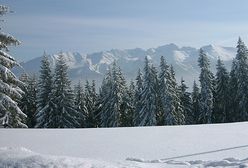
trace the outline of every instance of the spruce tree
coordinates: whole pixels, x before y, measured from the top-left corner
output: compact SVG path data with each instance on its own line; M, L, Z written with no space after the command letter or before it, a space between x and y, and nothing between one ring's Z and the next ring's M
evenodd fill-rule
M194 81L193 85L193 89L191 97L192 97L192 108L193 120L193 124L198 124L200 123L199 118L200 120L200 94L199 89L195 81Z
M75 100L75 107L78 113L78 121L80 125L81 128L83 128L87 127L86 116L88 113L88 111L85 104L86 104L85 101L83 88L80 82L75 86L74 90Z
M123 97L123 101L121 107L121 126L125 127L129 127L134 126L134 122L133 124L134 119L133 119L135 107L135 88L133 80L132 82L131 80L129 88L127 89L126 93L124 93Z
M133 96L135 96L134 100L135 104L135 108L133 118L133 122L134 126L139 126L140 122L141 122L140 117L139 111L140 112L142 108L142 104L141 99L143 88L143 84L142 73L140 69L138 70L138 74L136 78L135 95Z
M107 111L108 106L108 102L110 99L110 95L112 84L112 74L110 68L105 75L101 86L99 90L99 96L97 100L97 111L96 109L97 117L101 118L100 119L100 126L103 127L107 127L108 121L109 111Z
M229 75L223 63L219 58L217 64L216 83L216 89L215 87L216 93L216 97L214 105L214 111L213 116L214 122L221 123L227 122L228 107L229 99L230 99L229 94Z
M37 87L37 83L35 75L34 75L31 77L29 77L25 72L20 78L20 79L24 84L25 82L25 86L22 90L24 91L24 93L20 101L20 107L23 112L27 115L26 123L29 128L34 128L36 124L35 114L36 112L36 103Z
M94 127L96 128L97 127L100 125L100 117L98 116L97 109L97 103L98 95L96 91L96 85L95 80L92 80L91 89L91 91L92 103L93 101L92 105L92 109L94 118L93 121L94 121L93 126Z
M114 62L111 70L107 75L107 77L104 82L102 89L107 89L102 92L105 96L100 108L101 108L101 115L102 127L117 127L121 125L121 119L120 121L121 111L121 106L123 102L123 97L126 92L126 83L123 75L120 68L117 66L116 62Z
M17 102L16 101L22 97L23 91L19 88L24 85L14 74L11 70L14 66L20 66L17 62L12 56L7 53L9 50L8 51L8 46L14 45L15 46L20 44L20 42L12 36L1 31L0 32L0 127L15 127L13 128L22 127L26 127L28 126L24 123L27 116L21 110L18 106ZM1 5L0 6L0 17L1 17L10 12L9 8L5 6Z
M236 75L237 69L237 61L235 58L232 63L232 67L230 72L229 85L228 87L229 91L229 97L232 99L229 99L228 104L229 104L228 109L229 109L227 115L227 121L230 122L234 122L239 121L239 112L238 108L239 102L237 98L238 84L238 79Z
M68 72L68 67L66 64L62 54L60 54L56 63L55 68L53 87L51 95L51 104L54 105L47 108L51 111L51 116L49 116L49 120L48 125L49 128L71 128L80 127L80 123L78 122L78 118L80 117L79 113L76 109L74 103L74 95L70 85L70 79L69 81L67 70Z
M185 124L193 124L195 123L194 120L193 106L192 101L191 94L188 92L187 91L188 88L184 82L185 82L182 77L181 82L180 90L181 92L181 96L180 96L183 112L183 113L185 117Z
M93 93L92 86L90 85L88 80L86 80L85 89L85 96L84 96L86 108L88 113L86 115L86 119L87 127L89 128L93 128L95 125L95 100L94 100L95 98L93 97L95 93Z
M180 125L185 124L185 116L184 116L181 102L180 97L180 92L176 82L175 75L175 73L172 65L171 64L170 68L166 81L166 85L167 89L166 94L166 100L165 109L166 107L165 116L165 120L164 118L165 125Z
M165 114L166 114L168 110L167 107L167 93L168 89L167 84L169 83L166 83L167 79L170 78L169 65L168 66L163 56L161 56L160 66L159 81L158 95L158 99L160 106L160 110L158 110L158 125L164 125Z
M156 110L157 112L156 105L157 96L156 89L157 75L155 70L154 68L149 61L147 57L145 58L144 77L144 82L143 89L141 95L141 107L142 107L139 113L140 117L140 121L139 126L154 126L157 124L156 117Z
M41 63L40 70L40 74L38 82L37 91L37 102L36 121L36 127L41 128L47 128L48 126L48 122L51 115L50 112L51 107L48 106L51 105L51 99L50 95L52 91L53 76L52 75L50 64L48 57L44 51L44 53Z
M241 38L239 38L237 48L237 53L236 57L237 63L236 75L238 80L237 83L237 96L236 98L239 104L238 105L238 110L239 114L238 117L238 121L247 121L248 119L248 84L247 86L248 80L248 55L247 48Z
M200 49L198 62L201 70L200 75L200 82L201 86L200 99L200 116L199 114L200 120L199 118L200 123L206 124L207 123L212 123L213 104L214 99L213 94L214 87L213 86L213 75L211 71L210 70L210 64L208 59L207 56L202 49Z

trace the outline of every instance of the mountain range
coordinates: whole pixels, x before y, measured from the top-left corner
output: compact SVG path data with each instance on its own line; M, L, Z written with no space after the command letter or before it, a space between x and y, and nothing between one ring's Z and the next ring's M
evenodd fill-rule
M107 51L96 52L91 54L83 54L76 52L62 52L63 55L66 62L69 67L69 75L73 83L77 83L80 79L81 81L90 80L96 80L98 87L109 66L116 60L122 69L125 76L128 81L134 80L137 74L138 68L143 69L144 65L144 58L147 56L155 64L153 65L159 66L160 56L164 56L168 64L172 64L174 67L176 73L176 77L178 81L183 77L188 85L192 87L193 80L198 81L199 76L198 57L199 53L199 49L191 47L180 47L174 44L168 44L155 48L151 48L146 50L141 48L129 49L119 50L121 49L114 49ZM219 58L223 60L228 70L230 70L232 60L236 54L236 48L230 47L226 47L215 45L209 45L201 47L206 53L210 61L211 69L215 74L217 59ZM42 57L38 57L21 64L25 72L29 74L38 73ZM49 57L52 67L54 67L59 54L50 54ZM23 74L23 70L19 68L13 70L18 75Z

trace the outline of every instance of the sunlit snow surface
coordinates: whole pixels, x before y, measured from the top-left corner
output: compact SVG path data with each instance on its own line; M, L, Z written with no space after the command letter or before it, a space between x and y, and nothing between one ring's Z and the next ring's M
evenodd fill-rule
M134 168L177 167L248 167L248 137L248 122L241 123L206 125L184 126L150 127L136 128L120 128L98 129L67 129L63 130L59 129L0 129L1 136L0 141L0 167L58 167L107 168L129 168Z

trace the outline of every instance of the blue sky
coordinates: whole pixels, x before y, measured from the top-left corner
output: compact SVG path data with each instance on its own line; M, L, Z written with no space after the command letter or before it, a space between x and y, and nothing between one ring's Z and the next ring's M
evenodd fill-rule
M4 17L6 21L3 25L3 31L12 34L22 42L21 46L11 48L11 53L20 61L25 61L42 55L44 50L48 53L56 53L60 51L77 51L83 53L88 53L115 48L123 49L130 48L145 48L155 47L169 43L174 43L180 46L186 46L199 47L204 45L213 44L228 46L235 46L239 35L244 41L248 41L248 1L244 0L142 0L39 0L2 0L2 4L9 6L15 12Z

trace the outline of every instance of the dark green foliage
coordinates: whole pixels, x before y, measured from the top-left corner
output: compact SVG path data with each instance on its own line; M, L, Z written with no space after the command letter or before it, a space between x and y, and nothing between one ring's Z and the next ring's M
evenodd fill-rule
M185 82L182 78L181 83L180 89L181 93L180 92L181 96L180 96L183 112L183 113L185 117L185 124L193 124L195 123L193 109L193 104L191 96L191 93L187 92L188 87L187 87L185 83L183 82Z
M135 106L134 114L133 119L134 126L138 126L140 122L141 118L140 120L140 115L139 113L141 110L142 109L141 96L143 88L143 82L141 70L139 68L138 73L138 74L136 78L135 96L134 104Z
M125 94L124 92L123 98L123 102L121 106L121 126L125 127L129 127L134 126L134 122L133 124L134 119L133 119L135 107L135 87L133 81L131 81L130 84L129 88Z
M157 96L156 88L157 84L157 73L155 67L153 67L147 57L145 58L144 77L143 89L141 93L141 109L139 112L140 117L140 121L139 126L153 126L157 125L156 116L157 108L156 104Z
M200 110L199 121L204 124L208 123L208 124L213 122L212 119L213 108L214 98L214 86L213 75L211 71L210 70L210 64L208 59L207 56L202 49L200 49L199 58L198 60L200 69L201 69L200 78L201 89L200 94Z
M247 48L241 38L239 38L237 48L237 54L236 56L237 64L235 72L235 74L237 77L237 92L236 99L238 103L238 113L239 113L237 121L247 121L248 119L248 84L247 86L248 80L248 55Z
M194 80L192 95L191 93L192 101L192 108L193 120L193 124L200 124L199 120L200 118L200 96L199 89L195 81Z
M175 73L173 67L174 66L170 66L170 70L168 76L168 78L166 82L167 88L166 103L166 107L168 111L166 111L165 116L165 125L180 125L185 124L185 116L184 116L181 102L180 97L180 91L177 84L175 77Z
M60 54L58 59L56 63L54 78L53 87L51 95L50 104L52 105L47 107L51 112L51 116L49 116L48 127L51 128L71 128L80 127L80 125L78 121L79 116L80 117L79 113L76 109L74 103L74 95L72 90L70 86L70 81L69 81L67 72L68 68L63 58L63 55Z
M52 91L52 83L53 81L51 69L49 59L48 61L48 56L44 53L42 61L41 60L40 74L38 82L37 91L37 97L36 104L37 102L36 121L36 127L41 128L47 128L48 126L47 124L51 114L49 113L51 112L47 106L48 106L50 102L51 105L50 98L51 98L50 95Z
M30 78L27 74L23 74L20 79L24 84L25 82L25 86L22 90L24 91L24 93L21 99L19 104L21 109L27 116L26 123L29 128L34 128L36 124L35 114L36 112L36 103L37 87L37 83L35 75L34 75L31 77Z
M86 103L85 104L84 93L83 88L80 82L79 81L78 85L76 85L74 89L75 99L75 107L79 115L78 116L78 121L80 125L80 127L85 128L83 127L87 127L86 114L87 116L88 111L85 105Z
M112 68L108 73L105 78L103 82L100 94L100 96L103 96L101 102L102 103L97 103L101 106L97 107L101 110L99 112L101 116L101 123L102 127L116 127L121 126L121 112L123 112L121 108L123 101L124 94L126 93L126 83L121 71L121 69L116 65L115 61Z
M230 99L229 94L229 75L221 60L219 59L217 63L216 83L215 92L214 113L213 111L213 121L216 123L221 123L228 122L227 116L228 112L228 108L229 104L228 104Z

